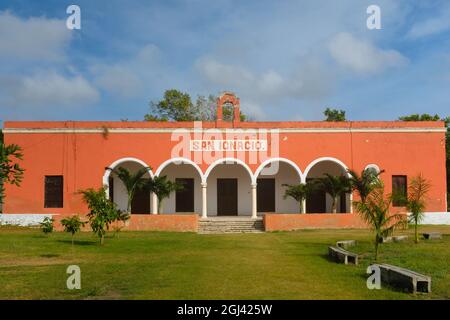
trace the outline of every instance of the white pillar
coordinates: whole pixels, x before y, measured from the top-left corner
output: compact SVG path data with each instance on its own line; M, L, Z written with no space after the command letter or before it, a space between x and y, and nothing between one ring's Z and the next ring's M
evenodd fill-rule
M152 192L151 195L152 204L151 207L152 207L151 209L151 213L154 214L158 214L158 200L156 194Z
M349 213L353 213L353 193L350 193L349 200ZM345 197L346 199L344 200L347 200L347 197Z
M306 199L302 200L302 205L301 203L302 207L302 211L305 215L306 211L306 200L304 200Z
M252 218L255 219L257 218L257 184L252 184L251 187L252 206Z
M207 218L207 185L206 183L202 183L201 185L202 189L202 218Z

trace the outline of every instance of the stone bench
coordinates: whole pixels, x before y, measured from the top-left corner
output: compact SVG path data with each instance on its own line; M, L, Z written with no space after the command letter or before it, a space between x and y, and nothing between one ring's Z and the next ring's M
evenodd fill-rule
M349 264L353 264L357 265L358 263L358 255L338 247L334 247L330 246L329 248L328 246L328 254L331 259L336 262L340 263Z
M351 247L356 245L357 244L356 240L341 240L343 241L338 241L336 242L336 246L342 248L346 249L347 247Z
M437 232L433 232L429 233L424 233L422 234L424 238L424 239L428 240L437 239L442 239L442 234Z
M399 242L404 241L408 239L408 236L406 235L401 235L399 236L394 236L393 239L394 242Z
M398 236L391 236L383 238L382 241L383 243L398 242L403 241L408 239L408 236L406 235L402 235Z
M380 268L380 272L381 280L384 283L397 288L409 290L407 291L414 293L418 292L427 293L431 292L431 277L423 275L413 271L403 268L396 266L385 264L376 264L372 265Z

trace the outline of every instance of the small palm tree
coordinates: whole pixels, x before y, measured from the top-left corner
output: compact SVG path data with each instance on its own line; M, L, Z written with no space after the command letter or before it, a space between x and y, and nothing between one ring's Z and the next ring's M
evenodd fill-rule
M141 189L147 184L148 179L143 177L152 168L148 167L141 168L135 173L131 173L127 168L120 167L116 169L109 169L120 179L124 186L127 192L127 198L128 196L127 205L127 213L131 215L131 210L132 202L134 198L136 191Z
M303 202L312 191L314 186L310 183L302 183L295 185L283 184L283 186L287 187L284 194L283 198L285 199L289 197L290 197L299 202L299 208L300 213L304 213L303 206Z
M181 190L183 189L183 185L176 182L171 181L167 179L167 176L156 176L151 179L147 179L147 183L145 188L155 194L158 200L158 213L162 212L161 211L163 200L169 197L172 192Z
M373 189L377 186L379 179L380 174L384 172L384 169L378 172L374 170L370 169L365 169L359 175L355 170L348 169L347 171L350 176L350 181L352 189L357 192L362 202L364 202Z
M414 224L415 232L415 242L418 243L419 242L418 231L418 224L424 219L425 202L427 194L430 188L430 183L421 175L422 174L412 178L408 188L409 190L408 195L406 200L406 204L407 210L411 213L409 217L409 221Z
M319 189L321 189L332 197L332 212L335 213L337 212L337 204L338 198L342 195L347 193L351 191L351 187L349 178L343 175L337 176L332 175L327 173L325 173L323 177L315 179Z
M378 249L384 238L392 234L396 228L405 226L406 222L404 214L390 214L389 212L393 197L389 194L386 198L384 195L384 187L380 182L371 192L366 199L365 202L361 201L355 202L353 204L356 210L367 224L371 226L375 233L375 260L378 261Z

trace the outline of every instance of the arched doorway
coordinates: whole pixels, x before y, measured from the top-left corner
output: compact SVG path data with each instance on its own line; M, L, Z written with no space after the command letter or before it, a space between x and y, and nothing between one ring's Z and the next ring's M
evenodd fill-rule
M114 169L117 169L121 167L126 169L133 173L135 173L142 168L148 168L149 166L141 160L134 158L123 158L112 163L106 170L103 179L103 183L106 187L106 191L109 198L117 205L120 210L127 210L128 197L126 188L120 179L114 174ZM137 190L131 204L131 214L149 214L151 211L152 205L151 207L150 192L143 190ZM144 178L149 178L153 176L152 170L149 170L144 176Z
M332 175L344 175L348 176L347 167L342 161L334 158L325 157L317 159L310 163L305 171L304 176L305 177L304 182L307 182L317 178L323 177L325 173ZM332 212L332 198L322 190L314 190L308 197L306 201L306 213L328 213ZM351 193L343 195L338 199L337 208L338 213L352 212L352 206L351 202L352 198Z
M180 158L174 158L162 163L154 175L160 176L167 176L169 180L177 182L183 185L183 189L172 193L169 197L163 201L160 213L175 213L179 214L188 213L195 213L200 214L202 211L202 192L201 188L203 176L203 173L196 163L188 159Z
M207 190L207 197L208 201L207 208L208 216L252 216L253 200L256 197L253 190L254 186L253 179L253 174L251 170L243 161L236 159L227 159L219 159L209 166L204 177L204 181L208 187Z
M287 187L284 185L296 185L301 182L302 174L297 165L293 162L284 158L273 158L267 160L260 165L256 171L255 174L257 189L257 210L258 214L262 214L271 212L290 213L298 213L300 210L300 204L291 198L284 199L284 194Z

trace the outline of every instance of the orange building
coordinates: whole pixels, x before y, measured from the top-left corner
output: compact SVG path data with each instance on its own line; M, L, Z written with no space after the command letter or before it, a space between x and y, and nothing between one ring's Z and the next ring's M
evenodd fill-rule
M230 93L224 93L218 101L217 121L211 122L54 122L5 122L3 131L6 144L18 144L23 148L24 158L20 165L26 169L21 187L6 185L6 201L3 208L5 214L56 214L61 216L86 213L87 209L77 192L82 189L107 185L109 195L123 210L126 206L126 194L124 188L111 170L120 166L133 170L148 166L148 176L165 175L184 184L185 188L174 193L164 201L158 216L195 216L194 220L226 215L248 216L255 219L267 213L292 220L301 205L308 214L303 223L306 228L311 220L314 227L355 226L346 222L353 215L351 203L356 194L347 194L339 199L337 214L331 215L331 197L317 190L302 205L283 197L286 184L296 184L325 174L347 174L346 169L350 168L359 172L366 168L385 171L381 175L387 193L391 193L393 188L405 193L410 178L420 173L432 183L426 207L426 212L445 212L447 208L445 154L445 126L443 122L362 121L336 122L240 122L239 99ZM138 192L132 204L133 221L142 220L145 214L157 213L157 200L154 195ZM229 103L234 109L234 121L222 121L222 106ZM394 207L398 211L406 210L401 207Z

